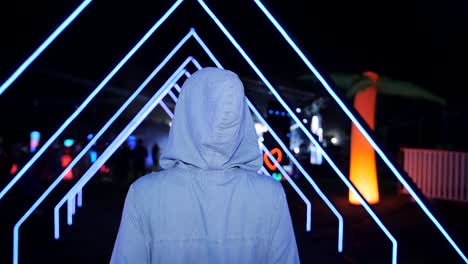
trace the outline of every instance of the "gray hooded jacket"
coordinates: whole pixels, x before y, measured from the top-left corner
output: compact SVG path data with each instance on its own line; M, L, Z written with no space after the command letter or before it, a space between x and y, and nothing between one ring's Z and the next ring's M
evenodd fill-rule
M229 71L213 68L204 68L191 76L184 84L176 107L168 142L160 161L161 166L166 170L142 177L133 184L128 191L118 234L110 263L129 263L134 264L157 263L253 263L299 263L295 238L285 194L281 184L264 175L256 174L262 165L262 159L253 122L245 100L243 86L237 75Z

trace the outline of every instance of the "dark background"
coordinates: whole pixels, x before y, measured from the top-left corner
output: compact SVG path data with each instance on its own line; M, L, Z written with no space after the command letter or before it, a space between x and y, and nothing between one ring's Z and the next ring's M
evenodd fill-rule
M264 3L300 46L325 75L334 72L358 73L367 70L373 70L384 76L416 83L447 99L449 104L445 107L418 101L385 96L378 97L377 114L377 134L390 149L405 146L467 150L468 146L463 122L466 111L464 94L467 53L468 1L353 1L291 1L264 1ZM47 135L52 128L56 128L91 91L93 87L51 77L44 73L58 72L93 81L98 84L131 47L171 5L173 1L94 1L0 98L2 133L5 138L25 138L32 129L39 129ZM209 5L274 84L289 84L298 89L311 89L295 84L294 79L308 71L251 1L206 1ZM243 76L257 78L195 1L187 1L179 9L140 50L109 84L132 89L138 84L188 30L189 26L195 26L201 36L228 67ZM81 1L9 1L1 4L0 80L4 80L11 74ZM98 96L88 111L90 116L98 119L124 99ZM193 49L197 57L206 58L198 47ZM348 122L339 118L335 122ZM325 93L316 89L314 93Z

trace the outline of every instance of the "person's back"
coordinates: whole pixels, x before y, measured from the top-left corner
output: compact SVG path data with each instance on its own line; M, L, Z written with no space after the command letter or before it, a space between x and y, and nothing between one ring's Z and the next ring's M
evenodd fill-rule
M281 184L264 175L256 174L262 165L262 160L252 119L245 102L242 84L236 75L228 71L212 68L205 68L196 73L184 83L176 108L167 146L161 157L161 165L165 170L142 177L130 187L125 204L121 224L110 263L299 263L297 248L286 199Z

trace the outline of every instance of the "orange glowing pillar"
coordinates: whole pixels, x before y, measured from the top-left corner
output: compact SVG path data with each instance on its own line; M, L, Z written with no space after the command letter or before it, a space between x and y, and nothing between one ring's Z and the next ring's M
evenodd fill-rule
M379 196L377 176L375 153L372 147L356 126L352 125L351 130L350 179L364 197L368 203L375 204L379 202ZM375 129L375 120L376 98L377 92L376 83L379 77L376 73L370 72L364 72L363 75L369 78L374 84L355 94L354 105L355 108L367 123L371 129ZM351 204L359 205L360 203L355 195L350 190L349 195L349 200Z

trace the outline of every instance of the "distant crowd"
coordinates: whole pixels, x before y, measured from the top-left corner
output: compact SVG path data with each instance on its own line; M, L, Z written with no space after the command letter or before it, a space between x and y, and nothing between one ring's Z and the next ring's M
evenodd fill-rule
M156 143L152 148L151 153L148 153L147 148L141 139L136 139L137 143L133 146L125 142L101 167L97 176L103 180L118 184L127 185L142 176L152 171L160 170L159 163L160 148ZM38 184L51 181L58 177L75 157L82 151L85 142L74 142L70 145L61 144L57 141L49 147L22 178L17 184L23 185L24 192L30 191L35 189ZM0 187L4 187L13 177L16 173L22 169L33 156L42 146L39 144L33 151L30 147L28 142L10 143L4 142L0 136ZM80 161L73 168L70 172L65 175L64 180L75 181L79 179L96 160L108 145L96 143ZM153 166L148 167L146 160L150 154Z

